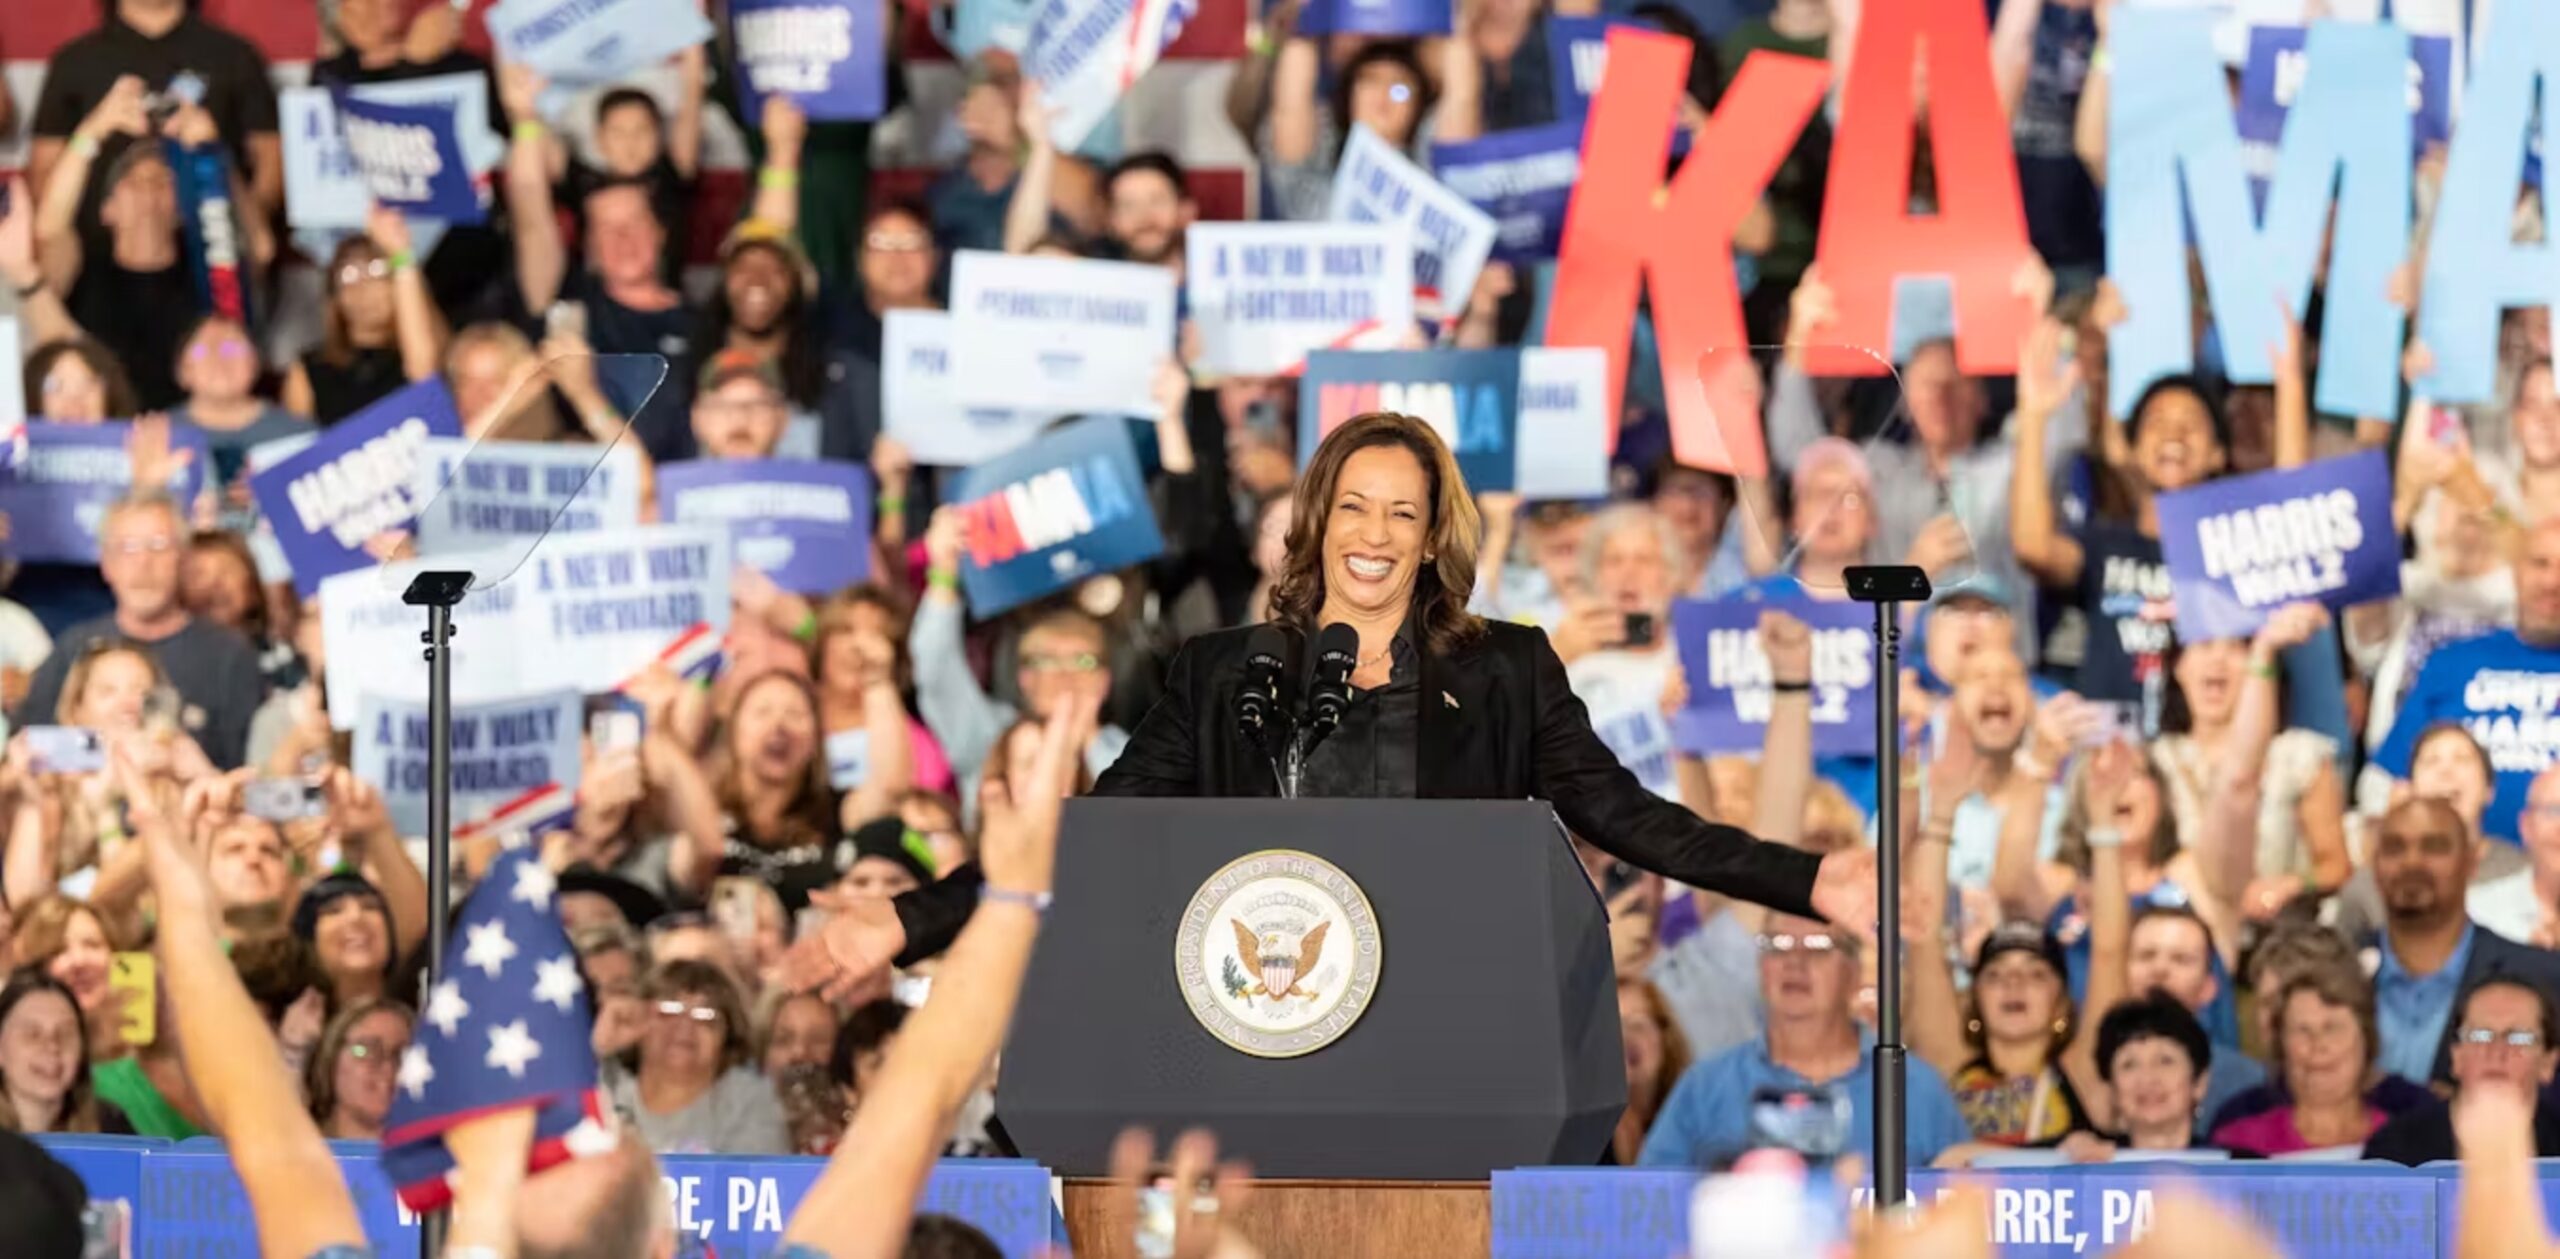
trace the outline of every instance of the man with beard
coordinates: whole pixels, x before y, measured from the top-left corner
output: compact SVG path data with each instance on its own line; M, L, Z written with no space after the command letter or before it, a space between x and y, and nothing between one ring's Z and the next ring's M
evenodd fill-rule
M2513 573L2518 597L2515 626L2440 647L2430 654L2373 763L2399 780L2408 780L2419 738L2438 722L2459 721L2471 730L2496 770L2496 795L2481 821L2482 835L2512 842L2520 835L2519 818L2532 776L2560 759L2560 723L2551 719L2560 695L2560 518L2545 518L2531 529Z
M2551 991L2560 987L2560 953L2519 944L2478 925L2469 917L2464 897L2478 856L2466 827L2450 807L2438 800L2412 799L2395 806L2382 819L2370 859L2385 907L2385 927L2376 945L2375 985L2380 1049L2378 1067L2417 1083L2451 1080L2452 1011L2457 993L2495 973L2513 977Z
M1183 264L1184 233L1198 214L1182 168L1168 153L1152 150L1127 155L1112 165L1102 179L1104 238L1093 251L1103 256L1170 268L1179 280ZM1046 128L1029 128L1030 154L1017 181L1008 215L1007 246L1026 252L1037 244L1053 219L1051 187L1059 159Z

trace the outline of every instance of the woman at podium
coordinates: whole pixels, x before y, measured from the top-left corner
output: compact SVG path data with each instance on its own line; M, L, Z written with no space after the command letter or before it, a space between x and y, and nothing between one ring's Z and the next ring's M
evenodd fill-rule
M1708 821L1644 788L1595 734L1543 630L1483 620L1467 611L1478 564L1479 516L1452 453L1425 421L1398 413L1355 416L1326 437L1298 481L1284 564L1271 593L1272 624L1213 632L1190 639L1169 667L1163 695L1092 790L1098 796L1292 796L1547 800L1574 834L1634 865L1687 884L1793 913L1863 926L1874 917L1873 854L1859 849L1820 856ZM958 876L899 899L894 914L872 913L869 928L831 927L824 947L839 976L929 954L959 930L976 892ZM1274 684L1272 662L1299 655L1303 642L1320 648L1269 714L1260 740L1239 725L1239 701ZM1320 741L1290 732L1288 691L1335 695ZM1275 626L1293 646L1273 651Z

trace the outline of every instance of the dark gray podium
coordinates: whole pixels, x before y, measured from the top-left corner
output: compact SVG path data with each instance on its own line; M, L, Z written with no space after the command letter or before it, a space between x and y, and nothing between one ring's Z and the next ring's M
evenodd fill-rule
M1206 1125L1265 1178L1482 1180L1495 1168L1596 1162L1625 1104L1624 1070L1605 911L1548 806L1539 802L1196 799L1075 799L1066 810L1054 905L1035 954L1002 1061L996 1113L1022 1152L1068 1177L1104 1174L1111 1140L1125 1124L1148 1125L1165 1141L1185 1126ZM1336 1041L1301 1057L1264 1058L1230 1047L1196 1020L1177 981L1176 942L1185 910L1203 884L1236 859L1269 848L1301 851L1337 865L1366 894L1378 920L1380 972L1365 1014Z

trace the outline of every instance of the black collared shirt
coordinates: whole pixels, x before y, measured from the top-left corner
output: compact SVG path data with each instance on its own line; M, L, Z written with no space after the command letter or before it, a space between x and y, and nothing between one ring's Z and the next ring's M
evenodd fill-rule
M1391 639L1391 672L1386 686L1357 691L1338 728L1306 756L1299 793L1303 797L1358 798L1414 798L1418 793L1418 773L1420 659L1408 626Z

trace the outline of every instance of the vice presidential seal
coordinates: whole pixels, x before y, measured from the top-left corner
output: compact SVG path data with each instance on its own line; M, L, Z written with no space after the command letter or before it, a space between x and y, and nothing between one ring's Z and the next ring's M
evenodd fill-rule
M1379 925L1367 896L1339 867L1304 852L1266 849L1232 861L1201 886L1184 911L1176 941L1176 977L1188 1008L1207 1031L1238 1051L1269 1058L1296 1057L1321 1049L1343 1036L1369 1007L1379 979L1382 955Z

